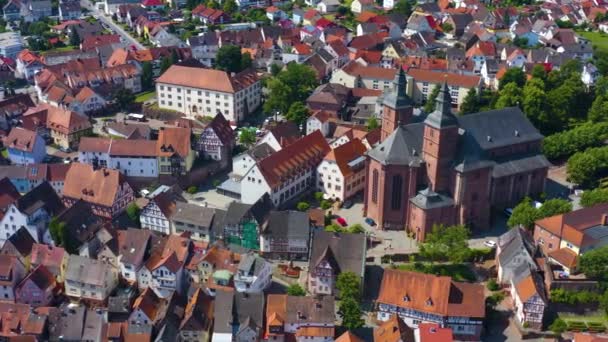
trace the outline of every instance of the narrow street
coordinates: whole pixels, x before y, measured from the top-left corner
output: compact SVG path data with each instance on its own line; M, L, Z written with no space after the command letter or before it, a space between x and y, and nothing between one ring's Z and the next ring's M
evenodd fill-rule
M81 7L88 9L94 15L98 17L101 22L107 25L118 34L122 36L124 40L129 46L133 45L139 50L147 49L144 46L121 27L113 22L111 18L106 16L103 12L99 10L94 6L93 6L89 0L80 0Z

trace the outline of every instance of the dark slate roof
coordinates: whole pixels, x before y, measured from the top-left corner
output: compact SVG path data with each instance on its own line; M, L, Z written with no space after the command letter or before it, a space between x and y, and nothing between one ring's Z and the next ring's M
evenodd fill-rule
M188 38L188 41L189 45L194 47L199 46L213 46L218 45L218 37L216 33L214 32L207 32L203 34L198 36Z
M269 215L268 222L264 226L262 232L265 235L272 235L273 238L300 239L307 239L310 235L310 226L308 214L304 212L294 211L271 211Z
M234 299L233 310L235 318L235 323L237 322L241 325L248 324L252 324L259 329L263 327L265 300L265 293L250 293L250 294L238 292L234 292Z
M498 162L495 166L492 171L492 177L497 178L520 173L524 173L530 171L546 167L550 167L551 164L544 155L540 154L529 156L523 157L519 156L515 158L501 162Z
M383 100L383 104L391 108L395 109L399 109L412 106L413 102L406 93L406 77L403 68L399 68L399 72L396 73L395 78L393 82L393 90L389 93L385 95Z
M229 205L227 209L225 219L224 221L225 225L234 225L238 224L249 211L253 205L232 201Z
M253 252L250 252L243 256L238 266L239 271L251 276L258 275L261 271L263 267L266 263L266 260Z
M536 265L533 260L534 246L533 242L524 230L519 228L513 228L499 237L497 243L498 244L500 253L496 257L498 263L504 267L511 263L511 262L515 257L520 255L524 252L529 264L536 269Z
M519 107L506 107L508 108L499 109L462 116L458 117L460 126L471 134L483 150L487 150L514 144L535 141L544 138L526 117Z
M40 208L44 208L50 216L54 216L64 209L64 206L52 186L47 182L43 182L19 199L16 205L19 210L24 213L30 215Z
M421 157L424 123L417 123L404 126L400 126L383 141L367 153L370 157L385 165L410 165L417 166L424 162Z
M410 199L413 204L422 209L430 209L442 207L449 207L454 205L454 200L447 196L437 193L427 188L422 190L414 197Z
M177 201L175 213L173 214L172 221L177 221L196 224L206 228L207 229L211 227L215 214L215 209L201 206L195 204L178 202Z
M257 145L250 149L247 153L255 160L260 160L276 152L269 144L265 143L260 143L262 144Z
M18 257L26 257L30 255L34 244L36 243L36 240L34 239L26 228L22 226L14 233L8 238L3 247L2 250L3 253L12 254L13 251L9 250L9 246L13 246L20 255L15 255Z
M232 323L233 325L233 315L234 295L234 291L230 290L230 291L218 289L215 296L214 315L214 324L213 329L214 333L233 333Z
M444 82L440 90L436 99L436 105L435 110L428 115L424 122L432 127L440 129L445 127L452 126L457 126L458 122L457 118L452 114L451 109L451 98L449 89L446 82Z
M326 250L330 248L335 259L338 264L341 271L346 272L350 271L363 277L366 249L366 238L364 234L335 233L322 231L314 232L310 262L311 263L317 262L323 254L327 253ZM317 265L309 265L309 268L315 267Z

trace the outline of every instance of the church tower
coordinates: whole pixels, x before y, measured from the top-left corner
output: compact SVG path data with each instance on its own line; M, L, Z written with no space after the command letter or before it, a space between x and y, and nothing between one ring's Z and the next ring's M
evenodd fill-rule
M383 102L383 112L381 134L381 141L387 138L396 128L400 124L407 124L409 123L413 113L413 103L410 98L406 95L406 77L403 70L400 66L393 82L394 88L391 92L385 95Z
M435 110L427 116L424 122L424 129L422 153L426 164L426 170L430 188L436 192L449 192L449 185L450 167L458 147L459 132L458 121L451 111L451 98L447 84L448 83L444 83L437 97Z

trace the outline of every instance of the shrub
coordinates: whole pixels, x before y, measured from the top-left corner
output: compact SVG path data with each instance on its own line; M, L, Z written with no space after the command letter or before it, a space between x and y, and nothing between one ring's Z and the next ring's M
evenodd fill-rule
M522 326L524 327L522 328L529 328L530 325L529 322L525 321Z
M126 209L126 212L130 220L134 222L139 222L139 219L140 209L135 202L133 202L129 204Z
M554 332L556 334L561 334L566 331L567 327L567 326L566 322L562 319L560 318L556 318L549 327L548 327L550 331Z
M305 296L306 294L305 290L302 287L302 286L296 283L296 284L289 285L287 288L287 294L291 296Z
M198 190L199 189L195 186L191 186L187 188L187 193L191 194L195 194Z
M314 197L317 202L321 202L323 199L323 197L324 193L322 192L315 192L314 195Z
M301 202L297 203L297 207L296 205L298 211L302 211L302 212L306 211L310 208L310 204L306 202Z
M324 199L324 200L321 201L320 206L323 210L327 210L327 209L331 208L332 204L332 202Z
M487 282L487 286L488 290L492 291L496 291L500 289L500 287L499 285L494 278L492 278Z
M349 227L348 227L347 231L350 233L364 233L365 231L365 230L361 224L354 224Z

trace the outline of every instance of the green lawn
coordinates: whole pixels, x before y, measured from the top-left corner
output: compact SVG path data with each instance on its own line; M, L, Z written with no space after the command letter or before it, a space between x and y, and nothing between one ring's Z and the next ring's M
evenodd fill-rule
M155 95L156 95L154 90L150 90L152 91L143 92L138 94L136 94L135 102L140 103L141 103L145 102L155 97Z
M591 41L594 47L595 47L599 50L601 50L608 53L608 34L601 32L595 32L577 31L578 34L583 37Z
M61 47L53 48L53 49L42 52L43 55L54 53L71 51L76 50L76 48L72 46L63 46L65 47Z
M418 263L397 265L397 269L444 276L448 276L452 277L454 281L459 281L472 282L476 280L476 276L468 266L464 264L440 264Z

